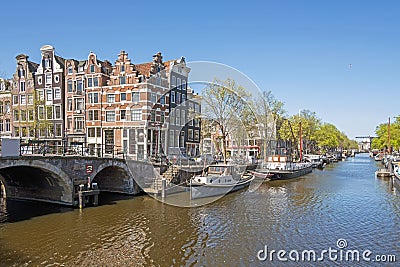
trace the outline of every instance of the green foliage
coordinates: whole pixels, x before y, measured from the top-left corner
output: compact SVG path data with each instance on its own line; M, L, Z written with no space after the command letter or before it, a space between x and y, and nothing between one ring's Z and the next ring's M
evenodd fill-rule
M302 132L302 136L303 142L305 146L304 148L310 150L315 149L316 139L316 133L319 128L321 124L320 120L317 116L315 112L312 112L308 110L303 110L300 115L296 114L285 120L279 130L280 137L285 140L289 140L295 144L299 144L300 138L300 122L301 124Z
M284 121L284 117L287 111L284 108L284 103L280 101L275 98L271 91L266 90L257 95L253 96L252 107L256 117L254 121L250 121L255 129L259 133L262 138L261 148L263 152L263 157L266 158L267 154L267 147L269 141L277 138L276 134L276 128L280 127Z
M273 138L279 140L285 140L289 141L293 144L299 144L300 138L300 123L302 130L303 147L306 153L315 152L318 150L326 151L339 148L344 149L358 148L357 142L348 138L344 133L339 131L334 125L327 123L322 123L315 112L308 110L302 110L301 113L285 118L286 113L283 102L279 101L272 95L271 91L264 91L259 95L254 96L251 100L251 94L243 87L236 84L234 80L230 79L223 81L215 79L213 83L209 84L203 91L203 95L202 108L203 112L202 125L202 137L211 136L212 132L218 133L215 140L219 141L215 145L223 154L226 161L226 139L229 134L236 142L239 145L243 143L250 137L251 133L259 132L264 140L262 151L265 155L267 151L267 141ZM272 136L275 132L277 136Z
M317 117L316 113L308 110L304 110L299 115L297 114L290 117L284 121L279 131L280 136L285 140L288 140L295 144L299 144L300 134L300 122L302 127L302 136L305 152L315 152L318 150L324 152L335 149L356 149L358 146L357 142L348 138L344 133L339 131L334 125L327 123L321 123L321 120Z
M316 141L321 150L325 152L338 147L342 138L341 139L341 134L339 130L333 125L328 123L324 123L326 124L321 125L319 129L316 132Z
M203 119L210 121L218 130L223 146L221 151L226 162L227 151L226 150L226 139L228 134L241 136L243 127L248 127L252 117L250 110L247 103L250 95L243 86L237 85L235 81L231 79L229 79L222 81L215 79L212 83L208 84L206 88L203 89L203 100L202 107L205 118Z
M376 127L375 133L377 137L372 140L372 144L371 145L373 149L386 149L389 147L388 132L388 123L382 123ZM396 116L396 120L390 125L390 145L393 149L398 150L400 149L400 118Z

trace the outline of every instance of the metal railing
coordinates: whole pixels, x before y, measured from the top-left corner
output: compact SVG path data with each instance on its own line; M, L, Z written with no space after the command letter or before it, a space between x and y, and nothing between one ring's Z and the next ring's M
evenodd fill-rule
M91 157L118 158L122 159L126 159L126 151L120 147L115 145L104 145L100 148L94 148L90 146L85 146L83 143L78 145L77 144L69 145L60 145L49 143L45 141L38 141L20 142L20 156L72 156Z

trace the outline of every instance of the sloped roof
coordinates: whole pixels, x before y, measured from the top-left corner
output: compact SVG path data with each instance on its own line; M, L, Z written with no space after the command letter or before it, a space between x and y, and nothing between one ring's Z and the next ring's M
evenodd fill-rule
M152 62L147 62L149 63L135 64L136 69L138 72L146 77L149 77L150 76L150 72L152 64Z
M31 73L35 73L36 72L39 65L40 64L31 61L27 61L27 65L29 70Z
M55 55L55 58L57 62L61 65L61 68L64 68L65 64L65 59L59 56Z
M149 77L150 75L151 67L153 63L154 62L146 62L148 63L135 64L135 66L139 73L145 76L145 77ZM169 68L171 62L177 62L177 60L169 60L165 62L163 62L163 65L167 68Z
M86 64L87 60L80 60L78 64L78 67L84 66Z

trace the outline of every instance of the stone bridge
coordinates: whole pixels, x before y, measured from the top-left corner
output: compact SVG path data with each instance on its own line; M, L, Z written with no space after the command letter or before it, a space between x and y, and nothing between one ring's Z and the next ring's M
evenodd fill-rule
M87 184L89 179L92 182L96 182L100 191L103 191L135 195L141 191L135 179L150 178L154 177L154 170L152 165L148 163L136 161L127 161L123 159L111 158L103 158L72 156L22 156L18 157L0 157L0 182L3 193L9 198L36 200L74 206L78 205L78 189L80 184Z

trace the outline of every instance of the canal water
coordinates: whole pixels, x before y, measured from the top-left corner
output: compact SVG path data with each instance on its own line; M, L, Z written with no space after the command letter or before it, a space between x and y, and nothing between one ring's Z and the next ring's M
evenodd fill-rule
M330 248L343 252L347 250L372 251L371 261L375 255L397 255L397 265L400 260L400 195L393 187L390 179L375 178L374 173L378 166L368 155L358 155L343 162L328 165L323 171L316 170L302 178L286 181L264 183L254 193L248 190L232 193L213 203L196 208L180 208L161 203L148 196L127 197L117 199L110 196L101 196L102 206L81 210L27 202L0 200L0 266L7 266L178 266L378 266L377 262L345 262L346 258L330 260L326 254L323 262L308 262L307 257L301 262L301 253L305 250L313 250L317 253ZM267 255L272 250L284 250L293 257L287 262L278 261L276 254L263 259L267 246ZM295 262L296 256L295 251L299 253L299 262ZM394 262L386 266L396 266Z

